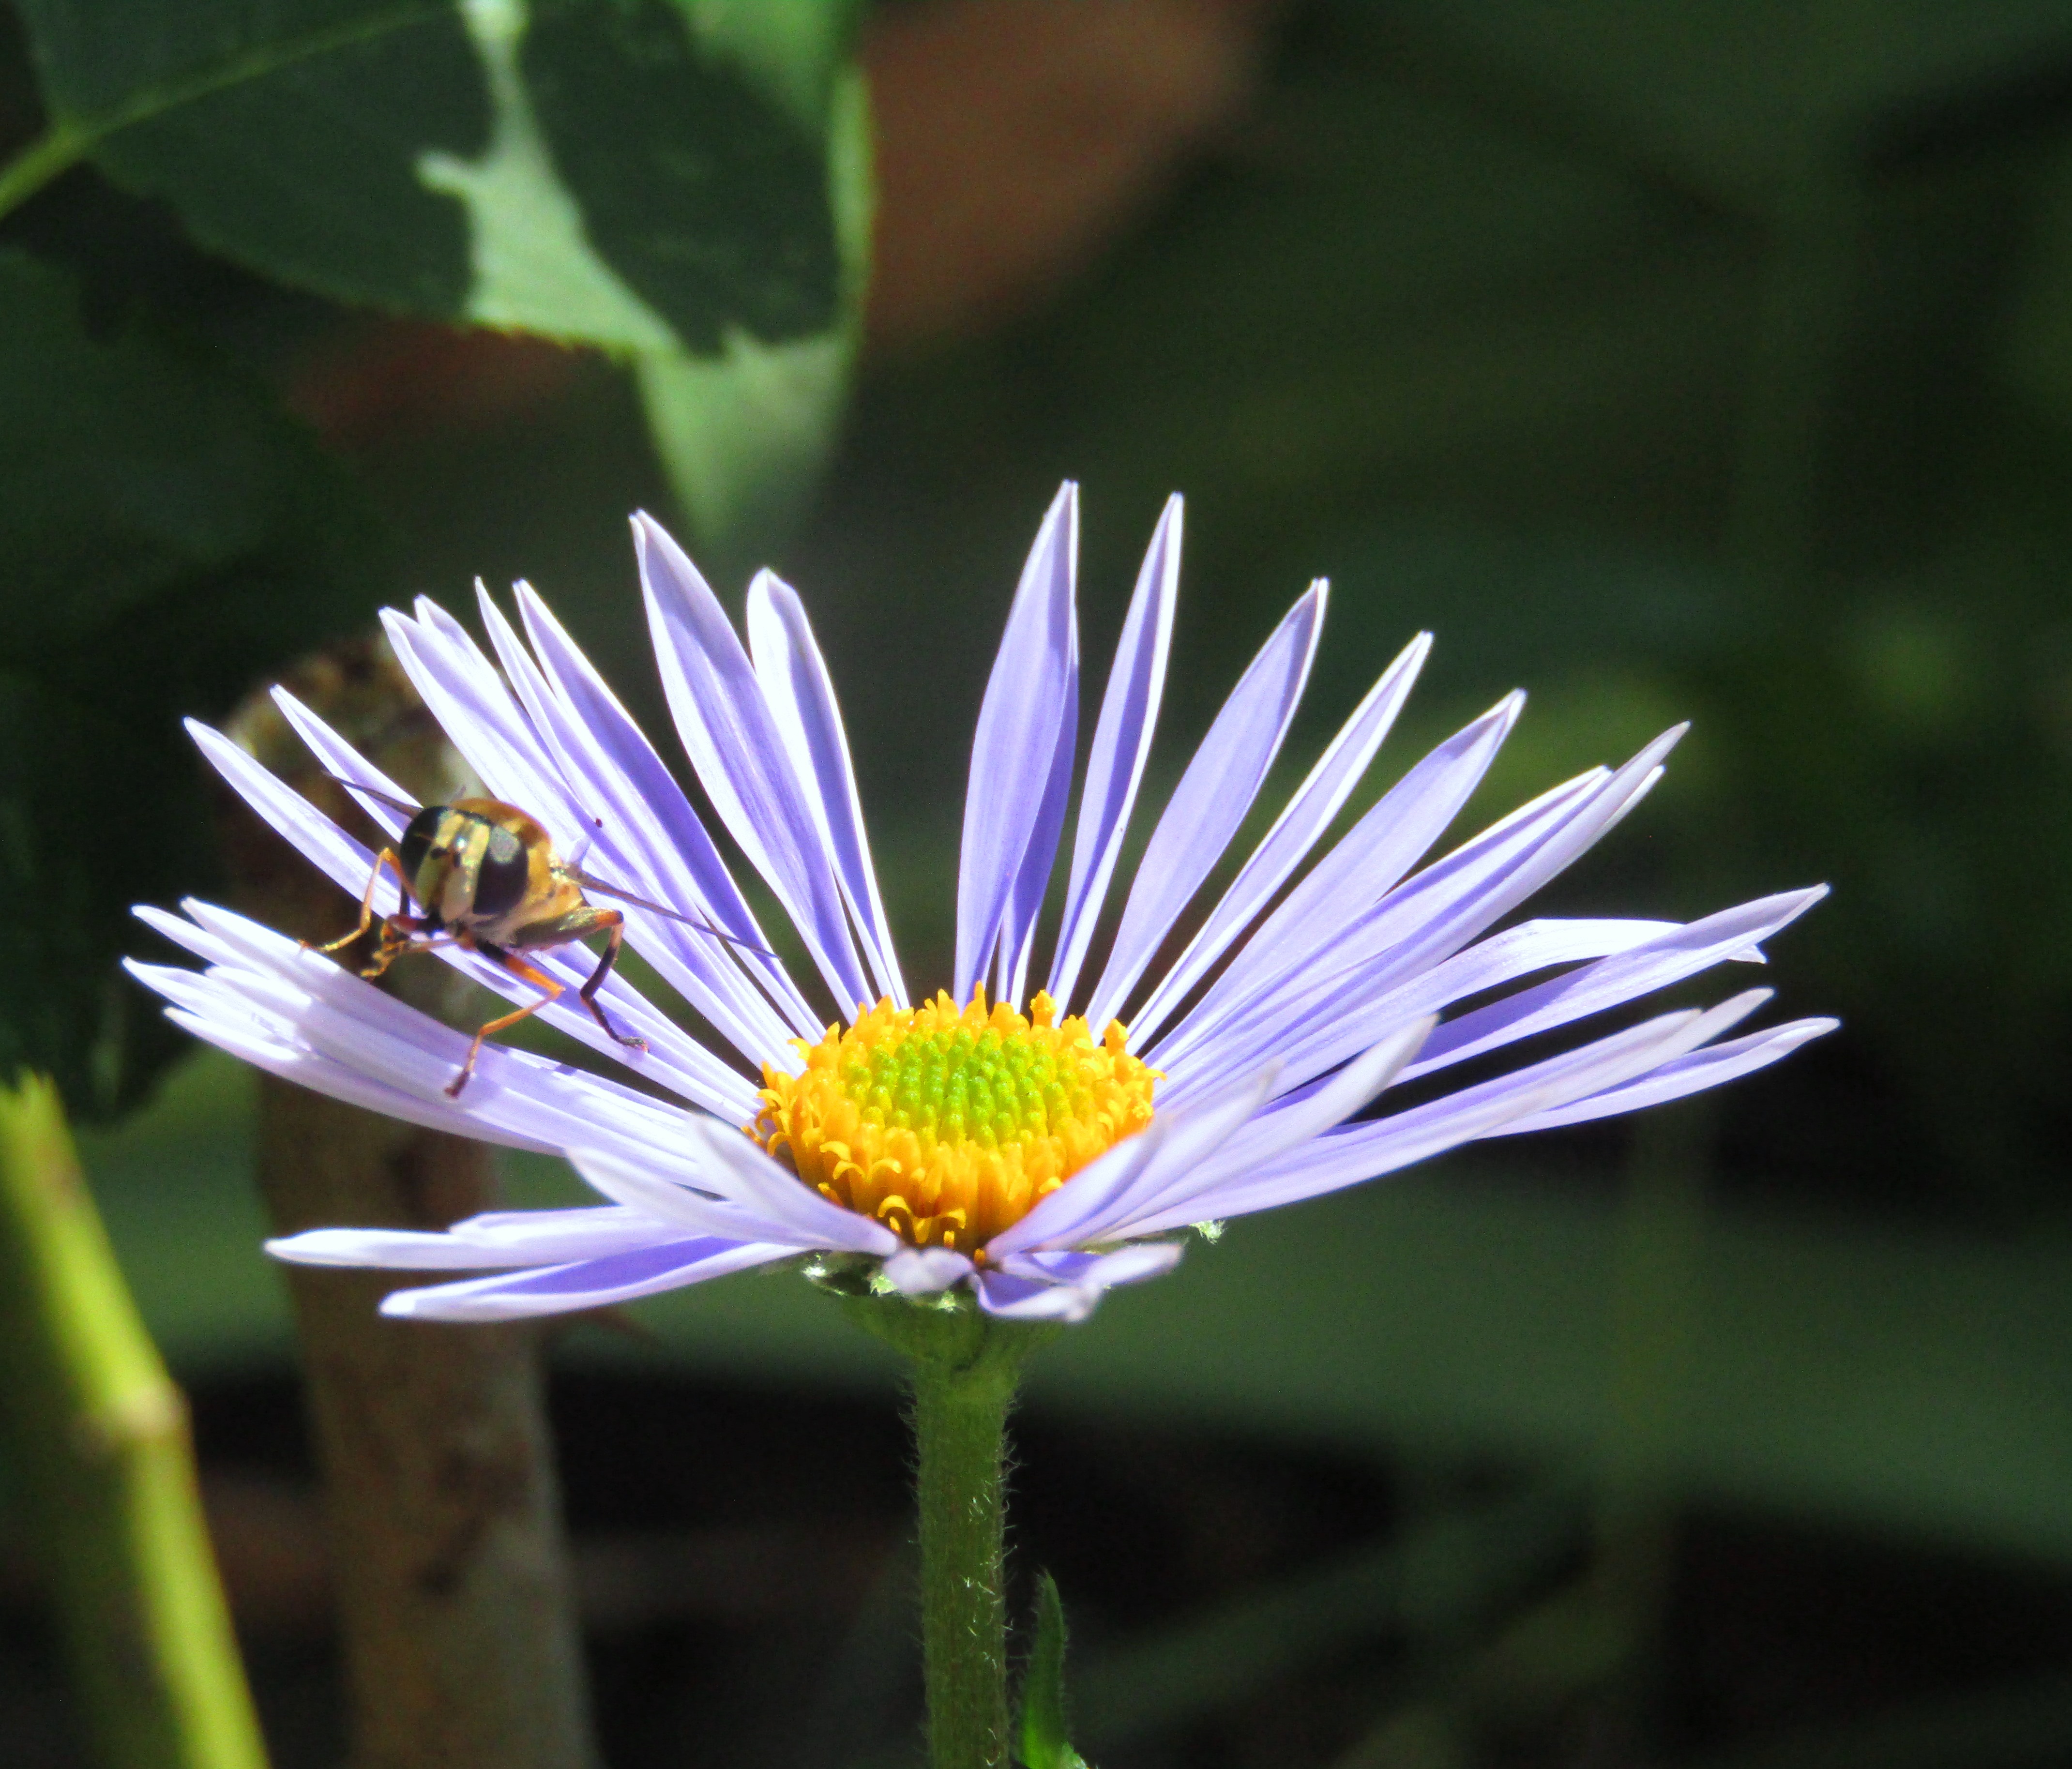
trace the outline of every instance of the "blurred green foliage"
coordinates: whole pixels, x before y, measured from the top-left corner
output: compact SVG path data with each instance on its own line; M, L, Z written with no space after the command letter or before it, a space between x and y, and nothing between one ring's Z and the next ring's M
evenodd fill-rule
M676 488L716 545L792 507L825 448L847 376L868 231L864 105L846 58L853 8L798 2L750 14L723 8L484 0L455 6L316 0L179 6L27 0L16 9L43 123L0 176L0 219L45 192L27 237L86 247L84 305L68 278L17 253L0 261L1 538L9 543L0 715L7 741L0 788L0 886L37 909L0 938L11 986L0 1017L0 1064L53 1072L76 1113L133 1103L176 1044L112 979L135 900L164 900L209 882L210 831L176 728L179 714L220 717L270 669L369 620L392 582L384 540L362 496L216 335L203 338L192 304L153 311L104 252L158 244L148 210L114 211L71 170L88 159L121 187L162 201L193 247L326 298L602 347L631 365ZM94 306L116 313L109 338L88 331ZM68 228L68 198L88 220Z
M1437 631L1435 660L1377 779L1518 684L1534 699L1471 819L1691 718L1696 726L1649 804L1546 900L1552 909L1679 915L1823 878L1836 892L1773 954L1786 1012L1840 1012L1845 1029L1685 1123L1678 1193L1645 1190L1661 1153L1591 1130L1236 1228L1038 1367L1038 1401L1445 1457L1494 1450L1555 1472L1517 1503L1434 1522L1445 1578L1420 1586L1398 1542L1170 1639L1079 1656L1071 1680L1097 1751L1227 1695L1229 1667L1404 1621L1416 1591L1445 1639L1577 1543L1572 1473L2062 1566L2070 1554L2065 1164L2072 1089L2072 10L2052 4L1300 3L1279 17L1256 102L1096 265L1012 323L853 364L870 221L868 138L845 6L550 3L90 6L21 0L0 301L0 532L10 574L0 652L0 878L23 911L0 937L6 1058L56 1067L80 1108L138 1097L171 1041L113 979L127 901L207 885L207 845L176 714L204 714L388 595L530 576L659 730L622 518L668 499L729 570L767 552L807 596L837 683L911 977L948 957L957 814L972 719L1021 552L1060 476L1085 485L1084 653L1100 672L1160 500L1189 494L1189 559L1153 804L1246 657L1312 574L1332 578L1332 609L1290 775L1413 631ZM282 1351L284 1330L240 1203L236 1088L190 1069L151 1117L88 1143L147 1309L190 1369ZM506 404L314 440L281 409L319 366L381 334L368 308L574 341L586 352ZM798 1287L741 1279L652 1313L678 1361L801 1384L882 1374ZM1807 1742L1803 1761L2046 1760L2068 1734L2056 1682Z
M1050 314L942 360L885 368L865 388L853 442L796 567L829 636L873 801L952 804L995 603L1041 489L1067 471L1087 482L1088 655L1100 657L1157 498L1176 484L1190 493L1190 563L1176 649L1175 721L1198 728L1276 611L1317 572L1333 578L1332 616L1308 700L1310 748L1418 626L1439 638L1402 754L1521 684L1536 696L1479 808L1493 813L1574 767L1614 757L1680 716L1696 725L1656 797L1555 899L1688 914L1786 884L1831 880L1835 898L1778 948L1787 1003L1844 1015L1846 1034L1726 1100L1725 1145L1752 1182L2006 1224L2061 1207L2072 969L2062 882L2072 874L2071 371L2066 236L2072 18L2058 7L1807 6L1484 8L1315 6L1294 14L1258 114L1165 212ZM951 705L919 713L880 678L942 681Z
M1429 624L1441 644L1400 753L1522 681L1536 699L1486 796L1496 808L1688 715L1696 724L1656 799L1564 891L1566 901L1675 913L1819 877L1837 894L1778 953L1791 1009L1841 1011L1848 1032L1723 1102L1722 1149L1733 1183L2008 1224L2057 1213L2072 961L2061 882L2072 869L2072 531L2062 496L2072 443L2072 23L2051 6L1862 10L1799 9L1478 8L1308 5L1289 14L1254 112L1158 212L1062 298L1024 322L873 368L809 521L784 540L779 497L755 518L821 623L908 939L939 951L969 718L1031 512L1064 472L1086 482L1088 656L1101 656L1156 502L1175 484L1190 494L1190 559L1164 767L1308 575L1334 578L1331 625L1294 751L1310 750L1408 632ZM31 171L51 142L158 203L138 206L76 166L14 212L9 231L63 273L10 259L9 541L10 893L41 905L10 938L12 1047L65 1073L78 1105L135 1097L151 1068L108 1055L122 905L208 881L177 712L208 713L399 584L458 594L468 572L536 577L652 714L617 517L664 490L627 380L583 368L520 419L356 441L353 485L265 403L364 302L598 342L637 364L742 335L773 352L852 331L863 203L845 9L536 6L127 8L121 31L89 10L37 0L20 8L47 132L16 106Z
M0 973L8 980L0 1021L0 1069L41 1068L58 1077L74 1110L92 1115L133 1104L182 1042L117 981L113 961L134 940L132 903L166 899L213 878L213 836L200 782L175 734L182 714L228 709L258 669L361 623L388 586L389 558L376 520L343 470L282 413L265 386L139 320L100 340L81 328L72 278L14 251L0 253L0 555L6 558L6 612L0 627L0 891L20 908L0 930Z

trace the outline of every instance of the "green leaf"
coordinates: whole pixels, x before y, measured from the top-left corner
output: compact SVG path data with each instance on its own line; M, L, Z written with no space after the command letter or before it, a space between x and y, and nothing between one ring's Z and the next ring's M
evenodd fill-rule
M56 145L173 207L198 242L269 275L345 300L600 346L635 363L664 462L702 538L751 532L789 513L827 452L845 389L868 250L867 122L861 79L846 61L855 7L796 0L766 9L645 0L207 0L169 12L151 0L24 0Z
M701 56L676 10L652 0L642 6L544 8L521 40L522 76L553 158L599 253L689 351L717 355L730 326L767 341L826 332L835 323L839 275L823 142L730 68Z
M825 331L835 321L841 291L823 119L808 122L739 62L701 42L689 12L660 0L204 0L170 13L150 0L28 0L25 7L55 126L131 187L169 201L200 241L267 273L343 298L635 349L673 346L713 355L730 324L767 342Z
M348 481L257 389L142 331L97 342L81 329L72 289L60 275L16 253L0 256L0 533L8 574L0 626L0 891L12 911L0 927L0 1073L28 1065L56 1075L75 1113L105 1113L133 1100L183 1041L114 971L115 959L150 943L128 913L136 901L168 901L212 882L213 833L199 767L178 722L181 714L220 715L269 667L370 618L385 582L377 532Z
M1030 1658L1022 1685L1018 1751L1024 1769L1086 1769L1086 1764L1068 1742L1063 1692L1063 1672L1067 1639L1066 1626L1055 1581L1047 1571L1038 1576L1036 1603L1036 1631Z
M493 112L479 55L455 9L423 0L269 4L211 0L171 10L143 0L85 6L61 0L30 0L23 8L54 130L133 190L166 200L200 242L268 273L343 298L458 318L471 290L470 216L465 205L426 183L420 163L426 157L473 158L490 150Z
M850 70L835 87L830 134L835 212L843 292L841 320L828 332L772 345L731 328L717 359L668 352L644 352L635 362L641 395L657 451L697 533L723 564L752 563L763 539L791 527L829 450L843 409L858 339L863 293L867 282L871 222L870 147L867 95L860 76Z

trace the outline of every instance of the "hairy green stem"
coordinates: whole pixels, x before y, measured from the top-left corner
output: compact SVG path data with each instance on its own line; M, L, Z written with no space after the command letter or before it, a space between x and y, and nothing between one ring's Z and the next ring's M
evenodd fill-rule
M185 1405L141 1322L82 1178L55 1087L40 1077L0 1086L0 1421L56 1603L84 1715L101 1761L114 1769L262 1769L265 1759L199 1504Z
M853 1296L847 1299L853 1319L907 1356L917 1457L923 1636L931 1769L1009 1769L1004 1557L1005 1425L1025 1358L1057 1329L995 1322L979 1313L967 1296L950 1305L917 1304L894 1296Z
M919 1363L912 1371L913 1422L917 1448L923 1644L932 1769L1005 1769L1008 1761L1003 1493L1005 1419L1013 1397L1013 1378L975 1377Z

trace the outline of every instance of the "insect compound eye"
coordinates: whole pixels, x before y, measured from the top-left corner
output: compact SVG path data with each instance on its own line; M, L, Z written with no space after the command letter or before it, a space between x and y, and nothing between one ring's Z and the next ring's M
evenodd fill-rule
M398 845L397 852L402 870L421 902L426 900L420 874L436 839L442 822L448 813L445 807L429 806L419 810L407 826Z
M490 830L475 878L471 911L478 917L494 917L507 912L523 900L529 880L529 858L520 838L510 830L498 825Z

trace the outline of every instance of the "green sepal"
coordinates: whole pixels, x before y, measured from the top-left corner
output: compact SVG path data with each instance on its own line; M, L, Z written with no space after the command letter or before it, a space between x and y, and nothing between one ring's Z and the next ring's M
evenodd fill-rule
M968 1289L955 1288L931 1295L911 1298L882 1282L875 1261L865 1261L834 1272L814 1271L813 1280L838 1301L856 1325L894 1347L915 1364L958 1388L995 1388L1011 1395L1026 1358L1063 1330L1058 1323L1002 1321L984 1313Z

